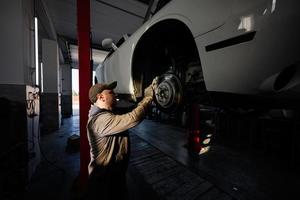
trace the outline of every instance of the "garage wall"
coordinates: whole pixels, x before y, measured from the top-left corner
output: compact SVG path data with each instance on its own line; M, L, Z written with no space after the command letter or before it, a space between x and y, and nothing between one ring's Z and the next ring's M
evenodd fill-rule
M58 85L59 85L58 75L59 71L59 67L58 46L56 41L46 39L42 39L42 53L43 71L44 89L44 93L58 93L59 91Z
M29 92L33 92L37 88L28 89L27 85L33 85L35 76L33 68L34 66L34 42L33 0L12 0L6 1L2 0L0 3L0 14L1 12L0 22L1 27L0 36L0 102L2 110L0 123L3 130L0 146L3 153L1 161L10 167L8 171L5 170L0 172L1 181L0 182L0 194L4 187L7 195L12 195L14 199L22 199L26 190L27 185L39 161L39 151L33 148L31 152L27 151L33 143L37 144L38 127L39 113L33 116L27 115L27 106L26 104ZM7 199L11 199L10 196L6 196Z
M59 129L61 124L61 96L59 85L59 66L58 47L57 42L53 40L43 39L42 42L42 51L43 73L43 92L41 95L41 133L50 133L54 131Z
M35 77L31 73L30 67L34 67L34 46L31 45L34 41L34 36L32 32L33 22L33 8L32 1L28 0L11 0L9 1L0 1L0 10L1 14L0 23L1 24L0 39L1 44L0 49L0 56L1 60L0 67L1 72L0 75L0 84L28 84L32 82L31 77Z

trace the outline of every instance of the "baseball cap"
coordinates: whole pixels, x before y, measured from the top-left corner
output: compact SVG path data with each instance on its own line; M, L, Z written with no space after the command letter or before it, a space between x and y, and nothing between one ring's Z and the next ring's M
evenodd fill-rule
M111 90L115 88L116 88L117 84L117 81L115 81L109 84L99 83L98 83L92 86L91 87L89 90L89 98L92 103L95 103L97 100L97 94L98 94L105 90Z

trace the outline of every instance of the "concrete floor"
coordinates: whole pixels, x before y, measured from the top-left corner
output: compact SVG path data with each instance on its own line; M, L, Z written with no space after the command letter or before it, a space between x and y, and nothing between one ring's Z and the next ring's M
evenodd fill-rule
M163 125L146 119L141 125L136 127L131 131L148 143L152 145L168 156L210 183L221 191L228 194L231 198L236 199L285 199L293 195L298 197L297 188L300 176L299 169L284 160L274 157L272 157L268 154L260 153L256 148L255 153L239 151L229 147L212 142L209 151L200 155L191 152L184 148L187 135L184 129L164 124Z
M68 138L74 134L79 135L79 121L78 110L74 111L75 116L71 118L65 119L64 118L62 127L58 131L42 136L40 145L42 156L41 162L32 177L27 189L26 199L53 199L57 200L74 199L78 199L81 194L74 188L80 169L80 156L79 149L75 148L68 148ZM143 199L158 199L155 193L150 186L146 184L141 176L135 175L137 173L130 165L127 174L128 187L130 195L130 199L134 200Z
M74 134L79 134L79 116L75 116L68 119L64 119L62 127L58 131L45 135L41 137L40 147L42 155L41 161L34 174L28 187L28 199L69 199L71 187L75 179L78 174L80 166L80 162L79 151L71 151L67 149L67 142L69 137Z
M185 130L177 127L148 120L144 120L141 124L131 130L130 134L132 142L132 152L130 164L127 176L130 196L132 200L139 199L257 199L288 199L293 193L297 195L296 187L298 182L299 173L295 170L276 160L270 160L265 157L238 152L226 147L213 143L208 152L200 155L196 153L188 151L185 146L187 139ZM43 136L41 140L41 146L43 153L42 161L36 171L28 188L27 199L72 199L75 195L71 192L72 185L79 172L79 152L68 149L67 144L68 137L74 134L79 134L79 117L75 116L68 119L64 119L64 123L60 130L48 135Z

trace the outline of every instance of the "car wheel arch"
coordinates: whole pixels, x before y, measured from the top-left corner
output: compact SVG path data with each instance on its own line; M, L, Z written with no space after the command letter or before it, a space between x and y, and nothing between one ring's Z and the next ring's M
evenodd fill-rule
M134 92L136 97L141 97L143 89L146 85L150 83L153 77L161 74L167 71L168 69L163 67L167 67L169 66L160 67L167 64L175 65L177 64L173 62L178 62L179 57L184 57L186 64L193 62L194 63L198 63L201 68L200 55L199 57L197 46L192 33L190 29L186 23L177 19L165 19L154 24L145 32L143 34L137 42L134 51L132 55L132 73L134 88ZM148 77L143 77L146 76L142 73L146 73Z

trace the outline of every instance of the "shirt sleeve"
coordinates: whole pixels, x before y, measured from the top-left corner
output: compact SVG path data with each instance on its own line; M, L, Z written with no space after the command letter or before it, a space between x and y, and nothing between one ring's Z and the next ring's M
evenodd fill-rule
M101 136L107 136L114 135L129 129L135 126L142 121L142 120L145 115L147 108L150 104L152 101L152 97L145 97L138 105L137 107L130 112L125 114L120 115L116 115L112 113L107 112L102 114L95 120L94 124L97 131Z

